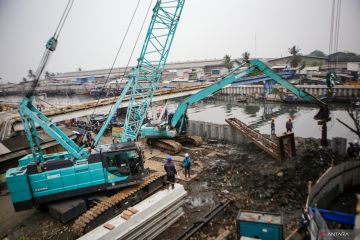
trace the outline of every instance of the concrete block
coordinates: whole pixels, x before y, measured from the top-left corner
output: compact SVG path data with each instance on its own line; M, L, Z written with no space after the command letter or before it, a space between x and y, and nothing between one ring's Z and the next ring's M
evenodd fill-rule
M181 184L175 184L175 188L172 190L163 190L157 192L133 207L139 211L127 220L117 216L107 222L106 224L110 224L115 227L111 230L107 229L102 225L96 228L85 235L79 238L80 240L101 239L105 240L109 239L153 239L172 224L180 217L183 215L183 211L182 206L187 193Z
M52 203L48 205L48 209L51 216L58 220L59 220L64 223L68 222L69 221L83 213L87 210L87 206L85 200L84 200L80 198L74 198L76 199L71 199L63 201L57 202Z

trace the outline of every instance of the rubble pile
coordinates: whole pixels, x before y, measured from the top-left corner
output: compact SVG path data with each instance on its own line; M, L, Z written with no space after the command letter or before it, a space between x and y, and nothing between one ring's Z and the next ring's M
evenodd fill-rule
M285 236L297 227L299 218L306 201L308 181L315 182L322 173L336 160L330 149L320 147L317 139L306 139L296 138L298 156L294 158L281 162L272 159L253 144L249 144L241 146L227 145L218 144L213 146L217 153L201 159L203 161L204 169L197 179L197 183L191 182L186 184L189 192L189 196L207 196L207 200L203 199L204 203L208 203L209 193L211 191L213 198L211 202L216 203L225 198L233 199L233 206L225 213L218 216L216 222L226 222L215 229L213 225L204 228L197 234L195 238L203 238L200 236L212 237L216 236L223 228L230 228L234 227L236 216L240 209L264 211L265 212L279 212L283 214L284 218L284 228ZM201 185L205 188L192 187ZM187 207L193 211L194 206ZM209 206L206 209L200 211L209 211ZM194 152L194 159L198 159Z

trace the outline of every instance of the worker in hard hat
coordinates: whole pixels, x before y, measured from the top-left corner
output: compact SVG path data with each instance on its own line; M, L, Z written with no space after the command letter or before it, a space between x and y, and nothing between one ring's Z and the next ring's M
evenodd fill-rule
M289 133L290 132L291 133L293 128L293 124L291 118L289 118L289 119L286 123L286 132Z
M182 163L184 168L185 174L185 178L187 178L187 175L190 179L190 173L191 163L191 159L188 153L185 153L185 155Z
M172 158L171 156L167 156L166 158L166 162L164 166L164 169L167 175L167 187L168 189L170 184L171 185L173 190L174 188L175 180L175 176L177 173L176 168L172 160Z
M271 135L275 135L275 118L272 118L271 123Z

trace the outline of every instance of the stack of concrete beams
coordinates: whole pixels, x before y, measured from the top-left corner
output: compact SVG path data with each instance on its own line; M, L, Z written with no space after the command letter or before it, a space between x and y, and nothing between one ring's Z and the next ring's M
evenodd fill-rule
M138 211L127 219L123 218L121 214L117 216L78 239L82 240L99 239L105 240L110 239L125 239L129 240L134 239L153 239L179 219L184 213L182 206L187 193L182 185L176 183L174 189L167 189L159 191L133 207Z

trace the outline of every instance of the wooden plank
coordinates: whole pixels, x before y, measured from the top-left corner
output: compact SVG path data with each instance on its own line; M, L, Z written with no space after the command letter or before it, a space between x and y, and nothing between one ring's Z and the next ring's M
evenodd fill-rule
M229 125L233 127L242 133L248 138L256 145L271 156L276 159L281 160L282 158L280 154L280 149L278 145L258 132L250 128L245 124L238 119L234 118L228 118L230 119L226 119L226 121Z

